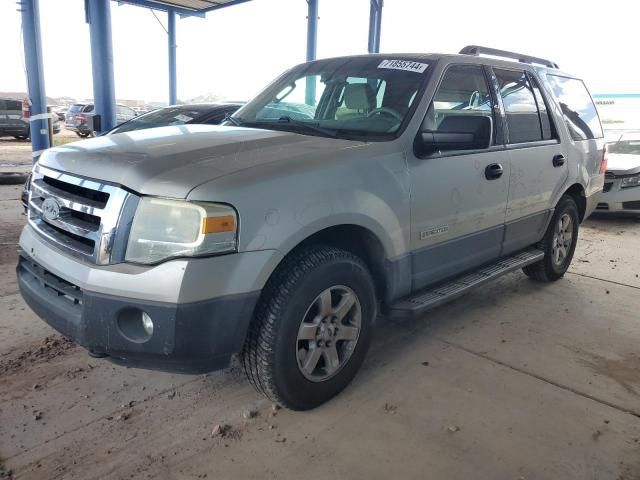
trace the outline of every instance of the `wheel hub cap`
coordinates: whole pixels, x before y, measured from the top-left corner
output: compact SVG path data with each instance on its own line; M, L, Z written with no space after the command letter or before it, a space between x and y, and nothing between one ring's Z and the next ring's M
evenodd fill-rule
M301 323L296 341L296 356L300 372L309 380L316 382L325 381L337 374L348 361L356 346L360 333L362 313L360 303L355 293L347 286L333 286L320 293L308 308Z
M573 220L569 214L565 213L558 220L554 230L554 235L552 243L552 257L554 264L558 266L562 265L569 254L573 239Z

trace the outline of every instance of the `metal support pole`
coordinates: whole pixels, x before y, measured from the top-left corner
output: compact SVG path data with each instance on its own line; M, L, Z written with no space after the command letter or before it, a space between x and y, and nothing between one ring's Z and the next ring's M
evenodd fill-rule
M318 0L307 0L308 5L307 26L307 50L306 61L312 61L316 59L317 49L317 38L318 16ZM316 89L315 78L311 77L307 77L306 87L305 102L309 105L315 105L316 101Z
M43 70L39 10L38 0L21 0L20 7L22 19L23 40L26 70L27 70L28 94L31 101L30 116L29 120L30 126L30 134L32 146L32 157L34 164L43 151L48 148L50 144L48 128L47 106Z
M90 34L92 69L95 114L100 116L100 124L97 133L109 130L115 126L115 94L113 68L113 58L111 32L110 0L85 0L85 6L86 20L90 28Z
M374 48L376 53L379 53L380 49L381 29L381 22L382 14L383 0L376 0L378 4L376 19L376 33L375 44Z
M380 48L381 22L383 0L370 0L369 36L368 39L368 53L378 53Z
M176 16L174 10L170 9L168 12L168 56L169 78L169 104L172 105L177 104L177 79L176 56Z

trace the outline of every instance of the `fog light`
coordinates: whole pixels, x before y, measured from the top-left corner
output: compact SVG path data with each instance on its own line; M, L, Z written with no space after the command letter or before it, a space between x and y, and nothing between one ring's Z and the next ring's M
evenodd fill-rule
M154 324L151 318L146 312L133 308L129 308L121 311L118 315L117 324L121 334L128 340L135 343L143 343L147 341L152 337L154 329Z
M149 337L153 335L154 326L153 322L149 315L145 312L142 312L142 324L145 331L149 336Z

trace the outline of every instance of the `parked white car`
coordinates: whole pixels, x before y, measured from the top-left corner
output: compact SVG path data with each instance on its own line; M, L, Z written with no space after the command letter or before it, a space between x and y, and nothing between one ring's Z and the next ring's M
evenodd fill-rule
M601 199L597 207L598 212L608 213L640 215L640 131L627 131L608 138L608 164L605 175L605 182Z

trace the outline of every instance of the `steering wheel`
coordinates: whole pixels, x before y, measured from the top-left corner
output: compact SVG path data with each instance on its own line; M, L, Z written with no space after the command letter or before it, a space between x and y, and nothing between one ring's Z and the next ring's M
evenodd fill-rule
M394 110L390 108L386 107L379 107L381 108L376 108L369 112L369 113L366 118L369 118L376 114L386 114L393 117L394 118L399 122L403 122L403 117L401 114Z

